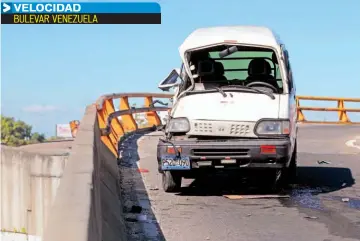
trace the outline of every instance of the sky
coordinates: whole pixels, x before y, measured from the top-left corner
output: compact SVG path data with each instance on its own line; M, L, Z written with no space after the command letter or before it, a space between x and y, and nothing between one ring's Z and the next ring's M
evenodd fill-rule
M15 117L32 125L34 131L42 132L49 136L55 135L55 125L68 122L75 119L81 120L85 107L104 94L120 92L160 92L156 85L174 68L179 67L181 63L178 48L184 39L196 28L229 25L258 25L270 27L278 33L289 51L295 81L298 95L334 96L341 97L360 97L360 0L333 1L319 0L315 1L263 0L242 1L236 0L161 0L162 25L1 25L1 110L3 115Z

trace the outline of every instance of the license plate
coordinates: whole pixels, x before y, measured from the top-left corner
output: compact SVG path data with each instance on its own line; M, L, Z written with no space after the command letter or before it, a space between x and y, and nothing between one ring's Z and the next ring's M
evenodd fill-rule
M161 164L162 170L189 170L190 168L190 158L186 156L177 157L171 156L162 156L161 159Z
M236 164L236 159L223 159L222 161L221 159L221 164Z

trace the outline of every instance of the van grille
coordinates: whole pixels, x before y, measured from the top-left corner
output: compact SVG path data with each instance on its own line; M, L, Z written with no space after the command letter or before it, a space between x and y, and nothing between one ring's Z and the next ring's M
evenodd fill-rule
M194 129L196 132L205 133L203 132L208 133L212 133L213 131L213 127L211 122L195 122L194 125Z
M232 124L230 128L230 135L247 135L250 131L250 127L249 125L241 124Z
M192 135L217 136L240 137L256 137L253 131L254 125L255 127L255 122L240 122L220 121L216 121L196 120L191 120L191 131L187 134Z

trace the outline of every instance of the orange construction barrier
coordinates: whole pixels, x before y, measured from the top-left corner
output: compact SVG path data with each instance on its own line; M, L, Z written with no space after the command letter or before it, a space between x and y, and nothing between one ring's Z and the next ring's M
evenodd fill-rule
M304 96L296 96L297 114L297 118L298 122L304 123L327 124L360 124L360 122L352 122L348 116L348 112L360 112L360 108L345 108L345 102L356 102L360 103L360 98L346 98L326 97ZM305 115L304 117L303 111L330 111L334 112L334 111L338 112L338 121L310 121L306 120ZM337 101L337 108L326 108L318 107L300 106L300 100L326 101Z

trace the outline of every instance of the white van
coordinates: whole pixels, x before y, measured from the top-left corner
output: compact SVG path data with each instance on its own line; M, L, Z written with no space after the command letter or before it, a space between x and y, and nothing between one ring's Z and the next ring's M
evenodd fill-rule
M274 178L274 183L289 183L293 181L296 175L297 129L296 117L295 86L290 65L288 52L279 38L269 28L253 26L231 26L198 29L189 35L179 49L182 61L181 69L174 69L165 80L159 84L159 88L164 91L174 88L173 106L165 130L166 138L158 140L157 157L159 170L163 175L163 187L166 192L178 191L181 186L182 177L190 176L200 170L204 171L219 168L223 170L232 169L267 169Z

